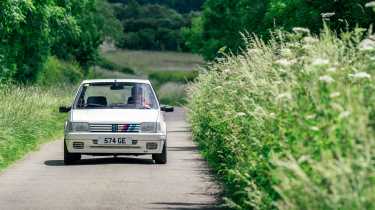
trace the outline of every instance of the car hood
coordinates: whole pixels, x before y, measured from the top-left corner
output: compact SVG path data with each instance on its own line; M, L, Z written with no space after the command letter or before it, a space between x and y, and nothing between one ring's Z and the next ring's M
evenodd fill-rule
M153 122L157 122L159 115L159 110L124 109L76 109L71 111L70 121L75 122L101 123L132 123Z

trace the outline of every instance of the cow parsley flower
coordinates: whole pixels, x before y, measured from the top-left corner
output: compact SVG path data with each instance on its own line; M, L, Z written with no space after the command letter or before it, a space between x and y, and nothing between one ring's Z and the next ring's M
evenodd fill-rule
M282 66L288 66L292 65L297 61L293 60L284 59L280 59L276 61L276 64L278 64Z
M322 76L318 79L321 81L329 84L330 83L334 82L334 80L331 76L325 75L323 76Z
M319 58L315 58L317 59L313 60L312 65L317 66L321 66L329 64L329 60L327 59Z
M371 75L365 72L356 72L358 73L350 74L349 73L349 77L351 77L357 79L370 79L371 77Z
M281 99L291 100L292 99L292 95L288 92L284 93L282 93L277 96L276 98L280 100Z
M309 37L304 37L303 40L304 43L309 44L313 44L317 42L318 42L320 41L316 38L312 37L307 36Z
M332 98L336 98L340 96L342 94L339 92L334 92L330 94L331 99Z
M281 55L285 57L288 57L293 55L291 50L288 48L284 48L280 50Z
M246 113L240 112L239 111L236 115L237 117L241 117L246 116Z
M349 117L351 113L348 111L343 111L345 112L341 112L339 116L339 119L343 119Z
M365 7L370 8L374 8L375 6L375 1L372 1L367 3L366 2Z
M321 13L322 18L326 18L324 19L332 17L336 14L333 12L329 13Z
M304 33L309 34L310 32L310 30L306 28L298 27L294 27L292 30L296 33Z
M371 51L375 49L375 40L371 39L372 38L369 38L365 39L361 42L360 42L358 46L359 50L364 51Z
M337 68L335 67L331 67L326 70L329 72L336 72Z

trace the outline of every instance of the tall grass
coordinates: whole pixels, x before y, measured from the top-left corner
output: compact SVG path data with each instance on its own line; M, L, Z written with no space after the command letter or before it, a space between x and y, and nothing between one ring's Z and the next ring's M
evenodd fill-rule
M58 106L69 104L71 100L72 87L48 87L43 88L37 87L2 86L0 87L0 145L0 170L21 157L28 152L37 148L39 144L63 134L63 123L67 115L58 114Z
M299 30L295 33L275 33L273 39L267 44L256 38L246 38L248 48L240 56L229 56L214 63L208 72L199 76L197 81L190 89L189 115L193 130L193 135L209 162L225 185L227 206L237 209L375 209L374 199L375 195L375 84L373 80L375 73L375 42L370 39L361 40L366 36L365 30L359 29L341 34L339 38L327 29L318 37L311 36L307 30Z

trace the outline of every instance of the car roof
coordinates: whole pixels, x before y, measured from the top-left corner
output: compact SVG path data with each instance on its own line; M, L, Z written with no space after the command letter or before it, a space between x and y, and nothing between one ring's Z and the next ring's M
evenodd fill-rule
M101 83L110 83L115 82L132 83L139 83L150 84L152 83L148 80L144 79L93 79L91 80L85 80L81 83L84 84Z

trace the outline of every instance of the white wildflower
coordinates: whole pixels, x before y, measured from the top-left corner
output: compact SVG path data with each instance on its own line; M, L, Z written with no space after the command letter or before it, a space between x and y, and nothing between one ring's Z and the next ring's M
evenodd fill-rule
M372 38L369 38L365 39L361 42L360 42L358 46L359 50L364 51L371 51L375 49L375 40L371 39Z
M225 69L223 72L228 74L229 73L231 72L230 69Z
M292 30L296 33L305 33L309 34L310 32L310 30L306 28L298 27L294 27Z
M315 114L310 114L312 115L307 115L305 118L308 120L314 119L316 116Z
M280 59L276 61L276 63L283 66L287 66L291 65L291 62L289 60L285 59Z
M329 64L329 60L327 59L319 58L315 58L317 59L313 60L312 65L317 66L321 66Z
M288 66L292 65L296 63L296 60L281 59L280 59L276 61L276 65L277 64L284 66Z
M339 119L343 119L349 117L351 113L348 111L343 111L345 112L341 112L339 116Z
M321 13L322 18L329 18L334 16L336 14L333 12L329 13Z
M308 161L309 159L310 161L310 156L306 155L302 155L298 160L298 163L303 163Z
M332 98L336 98L340 96L341 95L340 92L334 92L330 94L331 99Z
M285 57L288 57L293 55L291 50L288 48L284 48L280 50L281 55Z
M367 3L366 2L365 7L371 8L375 7L375 1L372 1Z
M308 36L309 37L304 37L303 40L303 42L309 44L313 44L318 42L320 41L316 38Z
M334 82L334 80L331 76L325 75L320 77L319 76L319 80L323 82L328 83L328 84Z
M350 74L349 73L349 77L351 77L357 79L370 79L371 77L371 75L365 72L356 72L358 73Z
M292 99L292 95L288 92L284 93L282 93L277 96L277 99L280 99L278 100L282 99L291 100Z
M237 117L241 117L246 116L246 114L242 112L238 112L236 115Z
M321 129L317 128L319 127L313 126L309 128L313 131L319 131Z
M260 54L258 53L263 52L259 49L252 48L254 49L250 49L248 50L249 54Z
M336 72L337 68L335 67L331 67L326 70L329 72Z

